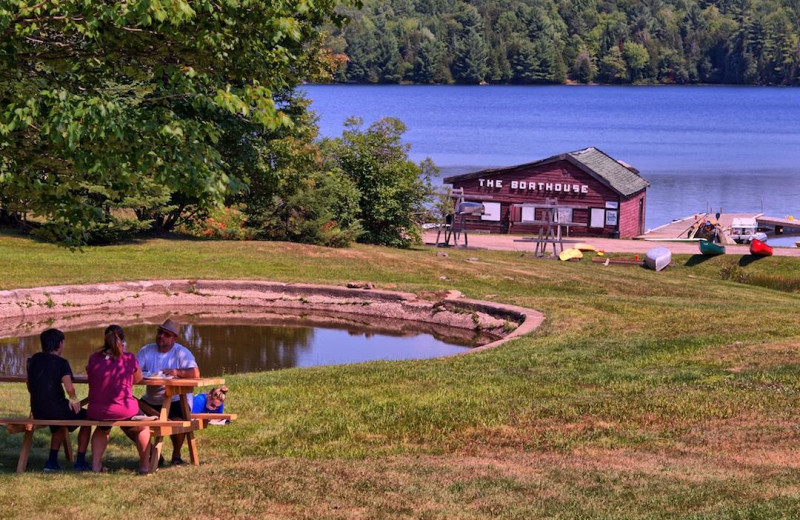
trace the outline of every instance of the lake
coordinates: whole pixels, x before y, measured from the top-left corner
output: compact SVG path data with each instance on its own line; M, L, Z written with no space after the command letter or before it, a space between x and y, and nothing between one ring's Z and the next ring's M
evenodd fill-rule
M362 118L367 125L385 116L397 117L409 127L404 139L412 145L410 157L417 162L429 156L446 175L531 162L557 154L594 146L640 170L642 176L649 181L646 228L652 228L700 211L763 212L770 216L800 216L800 89L783 88L708 86L623 86L401 86L309 85L303 87L318 117L322 136L340 137L344 120L352 115Z

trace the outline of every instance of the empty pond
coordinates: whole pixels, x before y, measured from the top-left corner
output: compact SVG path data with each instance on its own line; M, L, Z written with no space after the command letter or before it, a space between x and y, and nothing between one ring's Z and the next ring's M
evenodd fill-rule
M494 338L466 331L418 323L389 326L364 323L328 323L300 318L274 319L270 322L211 323L189 317L177 317L185 325L179 342L192 351L204 376L274 370L284 368L342 364L380 360L399 360L432 358L460 353L489 342ZM76 374L84 373L88 356L101 346L105 326L116 321L109 320L79 327L74 330L60 326L66 336L64 354ZM15 337L0 338L0 375L24 375L26 359L40 350L38 334L47 327L39 325ZM144 344L154 342L156 328L167 316L158 316L127 323L117 321L125 329L129 352L137 352Z

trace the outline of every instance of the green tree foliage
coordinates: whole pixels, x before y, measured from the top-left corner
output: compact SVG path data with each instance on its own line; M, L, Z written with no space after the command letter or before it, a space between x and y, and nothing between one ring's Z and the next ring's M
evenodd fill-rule
M485 39L482 19L477 9L467 4L459 2L457 14L451 25L452 29L452 38L454 42L452 71L453 77L458 83L481 83L489 72L488 63L489 54Z
M344 50L352 62L338 78L345 81L440 83L444 82L561 83L569 79L580 82L641 83L709 83L787 85L800 85L800 2L794 0L505 0L365 0L363 9L356 14L361 26L381 26L381 33L346 28ZM386 61L386 45L378 40L389 41L388 32L395 36L399 53ZM371 63L366 75L363 63Z
M420 240L419 218L430 201L432 191L429 179L437 171L429 160L418 166L408 160L409 145L401 141L406 127L396 119L382 119L363 130L358 119L347 120L342 138L318 141L318 130L313 114L307 110L309 102L296 93L284 99L285 111L298 123L291 127L278 128L262 141L247 177L249 189L239 198L255 238L296 241L337 247L349 245L354 240L398 247L406 247Z
M409 145L401 142L405 127L398 119L385 118L364 129L360 119L347 120L342 138L329 140L323 144L326 171L340 172L353 182L358 192L358 216L364 230L359 240L363 242L396 247L407 247L420 241L421 235L418 217L423 214L432 194L430 177L438 172L429 160L418 165L408 160Z
M362 232L358 217L359 192L351 179L338 170L324 171L322 154L317 140L318 130L312 113L308 111L309 102L297 93L287 93L280 105L296 124L274 130L256 140L255 155L248 158L248 169L246 175L248 190L239 197L248 219L248 227L254 230L254 238L293 241L338 247L347 245L356 239Z
M35 214L48 220L47 234L69 245L80 245L96 237L119 233L137 226L130 212L162 225L171 225L185 207L210 208L243 187L246 159L259 153L255 137L293 124L276 103L273 95L296 86L302 79L319 77L326 66L325 54L320 52L321 26L340 23L343 19L333 11L339 0L260 2L245 0L130 0L123 2L0 0L0 216Z
M642 45L637 43L625 43L623 54L628 71L628 81L635 82L641 80L649 63L649 55L646 48Z

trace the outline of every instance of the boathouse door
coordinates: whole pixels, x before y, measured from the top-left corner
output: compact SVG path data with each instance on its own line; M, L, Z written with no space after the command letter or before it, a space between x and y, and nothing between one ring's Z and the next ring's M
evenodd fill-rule
M640 235L644 234L644 228L645 224L644 219L644 198L640 196L639 203L639 213L638 234Z

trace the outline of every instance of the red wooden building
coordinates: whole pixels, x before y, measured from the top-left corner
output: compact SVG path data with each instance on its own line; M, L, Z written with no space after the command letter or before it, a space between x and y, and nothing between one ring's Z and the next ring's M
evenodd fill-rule
M497 232L537 233L543 210L535 206L556 199L560 208L558 218L560 222L571 222L569 233L573 236L598 236L628 238L644 233L647 182L635 168L614 159L592 146L582 150L557 155L534 162L510 167L484 170L445 178L444 182L464 191L464 201L481 202L485 208L485 215L470 217L469 229Z

